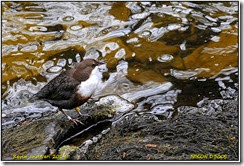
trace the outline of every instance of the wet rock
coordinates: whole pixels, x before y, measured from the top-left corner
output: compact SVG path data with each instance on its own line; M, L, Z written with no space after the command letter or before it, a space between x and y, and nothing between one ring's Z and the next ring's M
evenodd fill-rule
M149 114L145 115L131 114L120 121L113 126L106 136L101 139L98 143L91 146L90 147L86 154L86 160L161 160L165 161L170 160L238 160L238 145L238 102L231 100L213 100L211 101L206 101L197 107L182 107L181 112L175 118L158 121L155 121ZM210 154L217 156L218 155L225 155L227 158L210 158ZM202 154L207 156L207 158L194 158L194 154ZM215 109L218 114L212 113L209 109L205 110L207 107Z
M62 141L73 135L79 131L84 129L89 126L99 121L108 120L112 118L115 114L115 110L112 106L108 105L99 105L92 103L90 105L88 104L82 108L84 114L88 114L88 116L78 117L78 115L74 110L67 112L72 118L77 118L85 124L77 126L73 123L67 120L67 118L61 113L56 114L52 116L24 123L14 128L5 129L2 133L2 148L3 156L2 156L4 160L17 160L21 159L26 160L58 159L62 159L64 157L55 155L57 149Z
M61 158L66 159L70 157L75 151L79 149L77 146L72 146L66 145L64 146L59 149L59 154L63 157Z
M68 158L70 160L88 160L87 155L86 155L88 151L90 146L94 145L104 137L110 130L110 128L104 130L103 131L87 140L82 143L79 147L77 145L75 151L73 151L72 155L69 155ZM63 147L66 148L66 146Z
M156 119L157 114L140 114L133 112L124 115L118 120L109 120L115 117L117 109L121 107L119 97L113 96L108 96L100 100L100 104L92 102L89 102L82 107L82 111L90 116L84 116L82 120L86 126L76 126L72 123L67 121L63 115L59 113L52 117L48 117L10 129L3 130L3 160L19 159L28 160L39 160L43 159L56 160L161 160L165 161L170 160L225 160L222 158L193 158L194 154L211 155L225 155L227 160L238 160L238 100L224 100L220 99L212 100L205 99L197 103L197 107L182 106L177 109L178 115L163 119L161 118ZM72 117L76 115L75 111L70 111ZM127 111L133 108L127 107ZM87 131L93 130L92 134ZM121 112L125 113L125 111L118 111L117 113Z
M27 121L31 121L49 116L53 116L57 111L57 109L53 107L49 104L42 101L41 102L37 102L34 104L29 104L22 107L23 106L19 106L19 108L15 108L17 107L12 104L10 107L7 107L3 109L6 113L4 117L2 117L2 129L4 130L8 128L11 128L26 122Z
M134 105L128 102L127 98L122 98L118 96L114 95L111 95L101 98L99 102L96 103L101 104L110 105L114 108L116 108L116 112L119 113L125 113L134 108ZM98 113L100 113L99 111Z

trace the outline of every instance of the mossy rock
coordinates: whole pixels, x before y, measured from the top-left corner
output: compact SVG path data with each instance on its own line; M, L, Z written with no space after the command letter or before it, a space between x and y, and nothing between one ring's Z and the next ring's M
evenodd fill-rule
M83 112L88 114L88 116L79 117L75 111L68 111L67 114L74 118L77 118L85 124L76 126L75 124L67 120L67 118L60 112L53 116L26 123L16 127L7 129L2 132L2 160L42 160L44 155L52 155L56 153L59 146L62 141L67 138L73 135L77 132L82 130L91 125L96 123L101 120L112 118L114 115L113 109L109 106L104 105L102 106L98 106L95 104L93 105L87 105ZM53 157L49 157L49 159Z
M211 160L224 161L229 160L234 161L238 160L239 145L238 138L238 101L226 100L219 106L223 109L221 111L217 109L215 114L206 114L201 107L195 109L199 111L195 112L189 113L188 109L192 109L192 107L184 107L185 111L171 119L161 120L155 120L150 114L132 114L114 125L108 134L105 136L96 144L90 146L86 156L86 160L104 160L108 161L121 160L155 160L159 161L178 160ZM201 154L207 156L207 158L194 158L194 154ZM218 158L218 155L226 156L228 158ZM216 157L210 158L209 154L211 154Z

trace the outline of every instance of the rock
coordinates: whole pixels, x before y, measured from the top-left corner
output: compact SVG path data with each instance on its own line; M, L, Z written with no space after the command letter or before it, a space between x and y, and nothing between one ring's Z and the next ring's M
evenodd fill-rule
M231 100L224 101L222 100L208 100L206 106L206 107L188 107L186 106L181 108L182 112L173 118L160 121L155 121L149 114L141 115L133 113L127 116L113 126L109 132L96 144L91 145L86 154L86 160L150 160L162 160L160 161L174 160L229 160L233 161L238 160L239 153L238 134L238 102ZM212 104L214 111L211 113L205 109ZM193 157L197 154L201 154L208 158ZM217 157L221 154L227 158ZM215 157L210 158L210 154L215 155ZM188 111L189 109L195 111ZM217 114L213 112L219 112Z
M115 114L115 110L112 106L108 105L99 105L92 103L94 104L88 104L83 107L83 113L89 116L78 117L78 115L75 111L71 111L67 112L72 118L77 118L85 124L85 126L81 125L77 126L73 123L67 120L67 118L60 112L52 116L25 123L14 128L5 129L2 133L2 143L3 160L17 160L21 159L26 160L31 160L54 159L62 159L62 156L55 155L58 148L61 146L62 142L71 136L83 130L87 127L100 121L109 121ZM100 125L104 125L101 122Z
M77 146L72 146L66 145L62 147L59 149L59 154L62 156L61 159L66 159L70 157L73 153L79 149Z
M136 113L136 111L131 111L134 107L127 101L122 99L118 96L106 96L95 102L89 102L81 107L83 113L89 115L79 119L86 125L84 126L76 126L72 123L67 121L63 114L59 113L52 116L23 124L15 128L5 129L2 134L3 160L104 160L158 160L162 161L175 160L223 160L234 161L238 160L239 152L239 133L238 110L238 100L225 100L219 99L211 100L205 99L197 103L197 107L181 106L175 111L179 113L169 118L154 118L158 115ZM77 114L74 110L68 113L73 117ZM197 156L197 154L203 155Z

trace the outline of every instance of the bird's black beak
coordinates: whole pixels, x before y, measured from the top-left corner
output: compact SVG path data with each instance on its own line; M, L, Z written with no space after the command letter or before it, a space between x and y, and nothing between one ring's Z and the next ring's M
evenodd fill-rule
M105 64L105 61L98 61L98 65L102 65Z
M106 64L104 60L102 61L98 61L98 68L100 72L107 72L108 70L106 66Z

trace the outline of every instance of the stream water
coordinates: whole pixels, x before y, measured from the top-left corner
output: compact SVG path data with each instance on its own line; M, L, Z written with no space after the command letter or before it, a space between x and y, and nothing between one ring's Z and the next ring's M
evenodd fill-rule
M2 117L7 119L3 121L3 127L17 122L21 123L28 119L38 118L50 115L51 111L56 112L56 108L44 102L39 102L32 104L28 103L28 98L35 93L49 81L61 72L86 58L93 58L105 61L109 72L104 74L104 84L101 90L96 93L97 98L107 95L118 95L131 101L138 106L134 111L168 117L172 116L176 108L183 105L195 106L198 102L204 99L234 99L239 86L238 78L238 2L2 2Z

